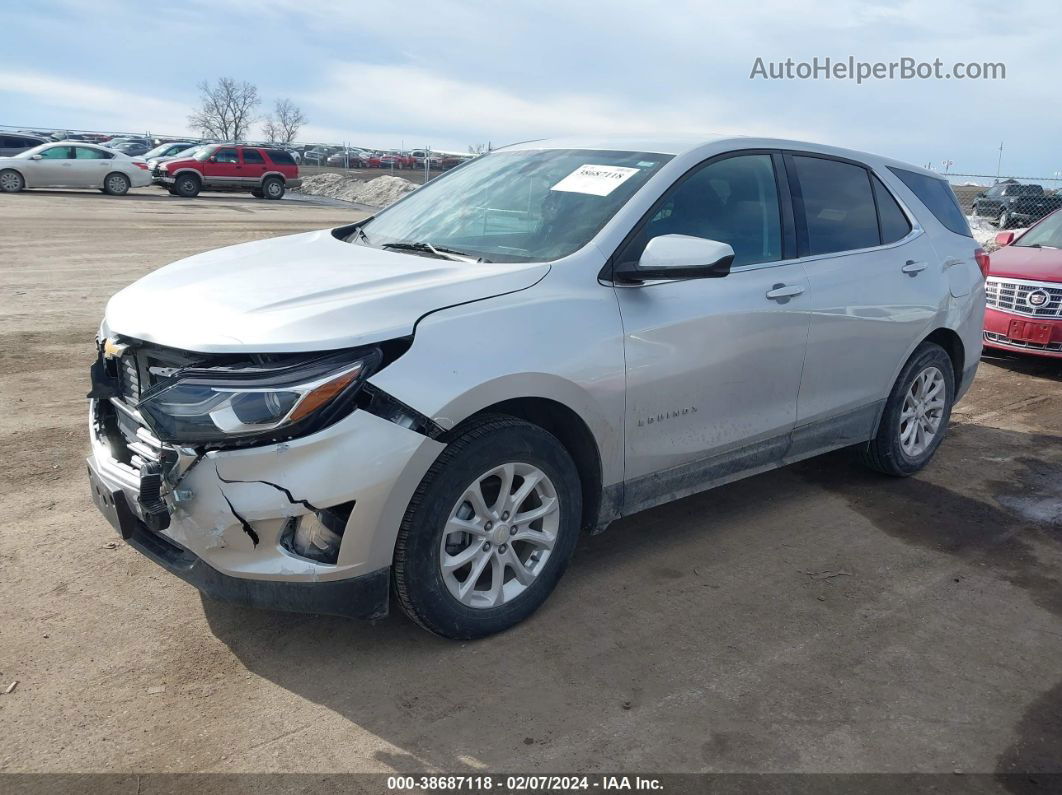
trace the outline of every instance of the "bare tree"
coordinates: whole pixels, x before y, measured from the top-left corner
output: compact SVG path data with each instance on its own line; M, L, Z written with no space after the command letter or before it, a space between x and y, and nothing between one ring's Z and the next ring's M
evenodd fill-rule
M283 134L280 126L272 116L268 116L263 123L263 135L269 143L276 143L281 140Z
M190 126L202 132L206 136L226 141L236 141L243 140L256 118L256 110L260 102L257 87L246 81L240 81L227 77L221 77L212 85L207 81L202 81L198 86L200 93L200 108L188 117Z
M274 107L274 113L267 117L263 124L263 133L269 142L290 144L294 142L302 125L307 121L302 111L289 99L283 98L276 101Z
M301 109L287 98L283 98L275 101L275 116L280 135L279 140L283 143L293 143L302 125L306 124L306 118Z

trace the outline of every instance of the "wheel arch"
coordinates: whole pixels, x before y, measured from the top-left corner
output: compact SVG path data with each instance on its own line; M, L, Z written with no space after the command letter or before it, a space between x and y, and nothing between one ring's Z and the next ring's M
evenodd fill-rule
M0 168L0 172L9 171L13 172L19 175L23 182L23 189L30 187L29 181L27 179L25 174L17 168L13 166L4 166Z
M924 338L921 342L932 342L943 348L952 361L955 387L957 390L962 382L965 369L965 347L960 336L952 329L945 327L941 327L936 329Z
M580 415L564 403L546 397L517 397L494 403L481 409L465 419L438 439L445 442L457 437L471 424L488 415L503 415L528 422L544 429L557 438L572 458L579 473L582 498L582 510L581 525L585 530L597 526L602 502L602 464L600 451L595 438L589 426Z

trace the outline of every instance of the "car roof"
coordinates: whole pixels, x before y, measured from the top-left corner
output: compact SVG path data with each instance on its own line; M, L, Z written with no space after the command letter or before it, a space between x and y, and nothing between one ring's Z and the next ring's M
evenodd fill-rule
M496 151L536 150L545 149L579 149L648 152L678 156L709 148L720 152L742 149L794 149L850 159L881 167L892 166L941 179L941 174L898 160L866 152L811 142L778 138L714 134L667 138L633 137L569 137L534 140L511 144Z

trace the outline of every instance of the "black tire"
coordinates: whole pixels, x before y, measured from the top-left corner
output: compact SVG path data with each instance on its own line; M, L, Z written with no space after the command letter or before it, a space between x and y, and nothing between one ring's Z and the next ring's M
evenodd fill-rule
M1010 216L1006 210L1002 210L999 217L997 221L998 228L1002 230L1007 229L1010 225Z
M565 569L578 539L581 513L581 490L578 472L568 452L554 436L538 426L504 416L491 416L478 421L445 448L423 479L410 502L398 534L392 570L392 585L398 603L413 621L433 633L452 639L474 639L506 630L531 615L549 596ZM551 480L558 499L560 514L556 540L542 570L523 593L496 607L474 608L461 603L446 587L440 568L440 560L444 526L463 491L481 474L508 462L526 463L540 469Z
M197 196L201 190L201 181L196 175L188 173L181 173L176 178L172 190L177 195L186 198L193 198Z
M258 199L264 198L264 193L260 188L252 189L251 193L254 198L260 198Z
M128 176L119 172L112 172L105 177L102 190L108 195L120 196L127 194L131 186L131 182Z
M166 189L170 195L177 196L181 195L176 191L175 187L170 186L166 188Z
M266 199L277 200L283 198L285 191L285 186L284 181L277 177L268 177L262 181L261 191Z
M872 469L895 477L907 477L919 471L929 462L945 436L955 396L954 364L944 348L932 342L923 342L913 353L899 375L887 400L876 436L866 446L863 452L863 462ZM941 373L945 387L944 404L938 427L933 439L919 455L911 456L901 446L901 414L906 396L916 378L929 368L936 368Z
M5 169L0 172L0 191L10 193L21 192L25 187L25 181L21 173L13 169Z

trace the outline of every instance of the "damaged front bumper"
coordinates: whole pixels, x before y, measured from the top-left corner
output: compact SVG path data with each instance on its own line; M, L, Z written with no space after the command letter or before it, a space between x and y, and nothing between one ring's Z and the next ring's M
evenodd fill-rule
M87 462L91 488L98 507L131 546L212 598L254 606L301 612L372 618L387 614L390 564L400 522L413 492L444 445L420 433L361 409L319 432L293 440L250 447L199 452L160 444L140 421L135 410L116 397L91 399L90 424L93 451ZM308 526L337 539L338 548L321 557L292 542ZM318 528L324 521L332 531Z

